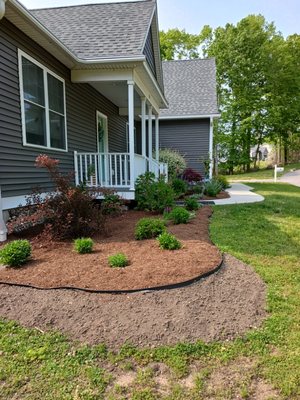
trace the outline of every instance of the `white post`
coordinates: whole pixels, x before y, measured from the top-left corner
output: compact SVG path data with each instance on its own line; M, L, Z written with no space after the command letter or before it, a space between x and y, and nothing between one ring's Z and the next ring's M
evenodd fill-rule
M146 157L146 98L144 97L142 97L141 102L141 109L142 117L141 126L142 144L142 156L145 157Z
M128 86L128 114L129 136L129 149L130 171L130 190L134 190L135 186L135 179L134 150L134 83L133 81L129 81L127 82Z
M158 113L155 117L155 158L158 163L159 161L159 117Z
M275 164L274 169L274 181L276 184L277 180L277 164Z
M209 139L209 158L210 162L209 167L209 179L212 179L213 173L213 118L210 118L210 122Z
M0 242L3 242L7 240L7 228L4 219L2 207L1 186L0 188Z
M0 20L4 17L5 13L5 4L6 0L0 0Z
M75 176L75 185L78 186L79 184L79 179L78 162L78 155L77 151L74 151L74 160Z
M149 168L152 173L152 158L153 160L152 153L152 115L152 105L149 105L148 110L148 142L149 160L149 164L150 162Z

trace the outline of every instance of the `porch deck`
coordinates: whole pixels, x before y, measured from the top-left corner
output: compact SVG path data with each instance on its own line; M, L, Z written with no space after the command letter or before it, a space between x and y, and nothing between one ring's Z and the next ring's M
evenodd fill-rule
M117 191L119 195L127 199L134 199L134 184L139 175L149 172L153 172L156 178L163 176L166 181L169 173L167 164L158 162L157 160L135 153L132 161L130 157L130 153L85 153L74 151L75 181L76 185L84 184L92 188L96 188L100 187L113 189ZM131 168L131 161L134 165L134 169ZM135 172L131 177L131 171Z

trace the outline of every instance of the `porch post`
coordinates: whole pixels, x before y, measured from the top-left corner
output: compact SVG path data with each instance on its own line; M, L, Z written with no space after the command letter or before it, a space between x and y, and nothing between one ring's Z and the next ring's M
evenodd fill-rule
M155 117L155 158L158 163L159 161L159 117L158 113Z
M152 173L152 158L153 160L152 153L152 115L152 105L149 105L148 110L148 142L149 160L149 168Z
M145 157L146 157L146 98L144 97L142 97L141 102L141 106L142 118L141 125L142 143L142 156Z
M134 150L134 83L133 81L129 81L127 82L128 88L128 110L129 144L129 149L130 171L130 190L134 190L135 186L135 170L134 155L135 157Z
M212 179L213 173L213 118L210 118L210 122L209 139L209 161L210 159L209 168L209 179Z

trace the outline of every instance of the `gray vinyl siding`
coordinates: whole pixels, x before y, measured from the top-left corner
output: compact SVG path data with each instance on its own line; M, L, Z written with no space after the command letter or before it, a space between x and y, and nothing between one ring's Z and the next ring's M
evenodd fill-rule
M204 168L203 164L200 160L208 157L209 149L209 131L210 123L209 119L199 119L195 120L160 120L160 148L168 148L178 150L185 158L187 162L187 166L196 170L204 174Z
M81 152L97 152L96 125L96 109L108 116L109 152L121 152L126 150L126 118L119 116L117 107L88 84L73 84L70 80L70 70L62 64L6 20L2 19L0 23L0 183L3 197L22 195L30 193L32 187L39 186L44 189L50 188L50 183L47 174L42 170L34 167L35 158L41 153L49 155L60 160L61 171L65 172L74 171L74 163L73 154L74 150ZM18 47L65 80L68 152L63 152L40 148L26 147L22 145L22 135L18 67Z
M156 69L154 52L152 36L152 28L150 28L146 41L144 49L144 54L146 57L146 59L155 77L156 77Z

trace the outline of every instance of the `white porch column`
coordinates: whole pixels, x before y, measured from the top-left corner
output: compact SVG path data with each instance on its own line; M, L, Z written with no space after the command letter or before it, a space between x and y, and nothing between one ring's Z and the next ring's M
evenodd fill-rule
M2 207L1 186L0 188L0 242L6 241L7 237L7 228L4 219Z
M142 97L141 102L141 111L142 117L141 126L142 152L142 156L145 157L146 157L146 98L144 97Z
M155 158L158 163L159 161L159 117L158 113L155 117Z
M209 139L209 157L210 161L209 168L209 179L212 179L213 173L213 118L210 118L210 122Z
M152 153L152 116L152 105L149 105L148 110L148 147L149 155L150 171L152 171L152 158L153 160Z
M128 86L128 114L129 136L129 149L130 171L130 190L134 190L135 186L135 169L134 156L135 158L134 151L134 83L133 81L129 81L127 82Z

